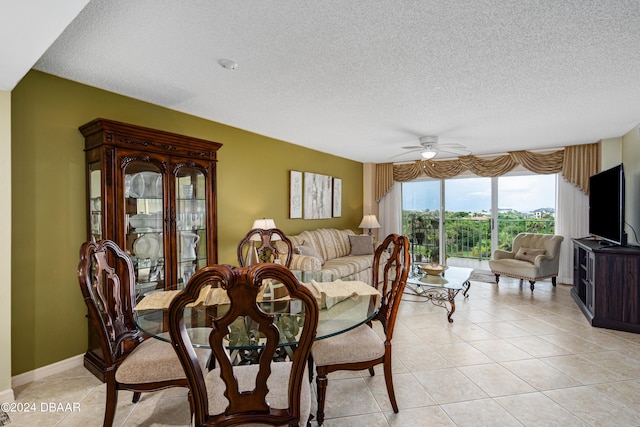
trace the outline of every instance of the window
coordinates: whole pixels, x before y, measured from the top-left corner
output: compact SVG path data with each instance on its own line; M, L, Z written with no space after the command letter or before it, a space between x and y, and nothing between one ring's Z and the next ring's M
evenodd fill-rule
M402 183L403 233L411 239L411 250L415 260L444 262L446 258L454 264L456 258L488 260L495 249L499 248L509 250L513 239L519 232L554 233L555 227L556 183L557 175L515 174L492 178L472 177L443 180L425 180Z

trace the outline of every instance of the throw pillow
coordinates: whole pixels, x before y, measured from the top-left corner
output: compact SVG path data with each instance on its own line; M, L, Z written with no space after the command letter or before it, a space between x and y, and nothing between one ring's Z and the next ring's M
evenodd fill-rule
M317 249L310 245L309 245L305 242L303 242L303 244L295 247L297 253L304 256L311 256L317 258L321 261L321 264L324 264L324 261Z
M523 260L529 262L534 263L535 259L538 255L543 255L547 252L545 249L536 249L524 247L520 247L518 251L515 256L515 259Z
M349 239L351 247L350 255L370 255L374 254L374 247L373 236L367 235L349 235Z

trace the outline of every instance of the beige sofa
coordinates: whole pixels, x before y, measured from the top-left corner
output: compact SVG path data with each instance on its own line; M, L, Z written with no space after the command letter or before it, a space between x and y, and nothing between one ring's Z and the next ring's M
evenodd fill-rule
M556 286L556 279L559 269L560 248L564 236L548 234L520 233L513 239L512 251L496 250L489 264L491 270L495 275L497 284L500 275L528 280L532 291L534 290L534 283L538 280L551 277L553 286Z
M297 235L287 236L292 242L294 249L294 254L291 261L290 269L295 270L318 271L329 272L345 280L359 280L370 284L372 280L372 270L374 247L373 241L370 236L356 235L352 230L324 229L316 229L303 232Z

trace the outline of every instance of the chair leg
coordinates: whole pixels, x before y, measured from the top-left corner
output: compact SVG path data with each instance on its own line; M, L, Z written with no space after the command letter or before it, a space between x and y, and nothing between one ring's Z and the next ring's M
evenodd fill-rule
M314 364L312 355L310 354L307 362L308 364L307 370L308 369L309 381L310 383L313 381L314 373L313 375L313 370Z
M555 276L551 278L552 282L552 284L555 288L556 286L556 276Z
M397 403L394 391L392 374L391 353L391 348L389 345L386 350L383 364L385 380L386 385L389 397L394 413L398 413L399 409Z
M103 427L110 427L113 425L117 404L118 391L116 385L114 377L110 382L107 378L106 385L106 395L105 412L103 424Z
M325 404L327 383L328 383L326 370L321 367L317 367L316 377L317 389L317 411L316 415L318 426L322 426L324 419L324 408Z
M370 377L371 376L375 376L375 372L373 367L369 368Z
M195 408L195 404L193 400L193 395L190 389L188 391L188 398L190 409L190 420L194 421Z
M495 280L497 285L499 283L499 279L500 275L499 274L495 274Z
M134 392L133 395L132 402L134 403L138 403L140 400L141 396L141 392Z
M535 281L533 280L529 280L530 284L530 288L532 292L534 289L534 285Z

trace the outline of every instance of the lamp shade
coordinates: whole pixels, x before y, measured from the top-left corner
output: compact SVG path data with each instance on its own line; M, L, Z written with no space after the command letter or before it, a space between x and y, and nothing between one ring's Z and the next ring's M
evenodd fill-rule
M380 228L381 227L375 215L365 215L362 220L359 226L359 228L368 229Z
M273 219L261 218L263 219L258 219L254 220L253 224L252 229L261 229L265 230L277 228ZM261 239L259 235L253 235L249 240L256 241L260 241ZM273 235L271 240L280 240L280 235Z
M431 159L435 157L437 153L436 151L430 149L426 149L421 152L421 157L426 160L427 160Z

